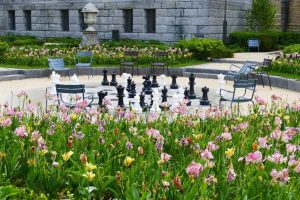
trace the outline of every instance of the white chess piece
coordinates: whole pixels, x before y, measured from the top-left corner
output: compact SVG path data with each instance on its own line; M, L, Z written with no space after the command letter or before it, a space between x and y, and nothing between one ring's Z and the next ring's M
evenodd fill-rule
M55 73L55 71L53 71L50 78L51 78L51 81L52 85L50 93L53 94L57 93L56 92L56 84L59 84L60 82L59 78L60 80L60 75Z
M80 82L76 74L74 74L71 78L72 83L73 85L80 84Z
M223 84L224 86L225 80L224 82L225 75L223 75L222 73L218 75L217 74L218 80L217 79L218 87L216 91L217 94L220 94L221 89L223 89ZM222 93L224 92L223 90Z

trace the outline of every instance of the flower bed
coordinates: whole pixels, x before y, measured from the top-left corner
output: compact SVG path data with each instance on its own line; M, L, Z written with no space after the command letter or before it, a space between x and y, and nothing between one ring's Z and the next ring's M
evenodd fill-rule
M116 109L114 114L102 113L98 110L85 108L86 102L79 100L75 109L71 110L62 106L58 110L52 109L47 113L43 112L39 105L36 106L28 100L25 93L19 93L20 107L13 109L6 105L1 107L0 120L0 195L5 194L15 198L27 197L34 199L38 197L49 198L90 199L94 197L98 199L200 199L255 199L299 199L300 151L300 134L300 99L289 105L282 102L278 96L273 95L271 104L267 105L263 99L256 97L257 102L250 115L244 116L231 115L228 111L221 111L215 108L188 115L185 105L181 104L171 112L167 111L162 114L152 113L140 116L131 110Z
M149 65L156 59L152 56L154 51L159 51L159 49L154 47L147 47L143 48L133 47L110 47L106 45L96 45L96 46L84 48L75 47L71 48L60 48L32 47L13 47L8 49L0 59L0 63L5 64L13 65L34 66L44 67L48 66L47 58L52 57L63 57L66 65L75 65L75 56L78 51L93 51L93 65L119 65L124 58L124 51L132 50L139 51L139 65ZM168 47L165 49L169 54L167 61L170 65L191 62L192 54L188 50L184 49Z

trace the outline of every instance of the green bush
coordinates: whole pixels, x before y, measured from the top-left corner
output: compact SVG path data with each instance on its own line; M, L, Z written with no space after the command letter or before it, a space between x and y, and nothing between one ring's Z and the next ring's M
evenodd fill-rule
M230 44L233 45L237 45L245 49L247 49L247 42L249 39L256 38L260 40L261 44L260 49L261 51L265 51L278 50L280 47L289 45L294 44L300 43L300 33L286 32L234 32L230 34Z
M5 42L0 42L0 56L4 54L4 53L8 48L9 47L7 43Z
M28 35L20 35L6 34L8 35L0 36L0 41L3 41L9 43L13 42L17 40L25 40L30 39L34 40L32 39L38 39L34 36Z
M151 40L147 41L137 40L125 39L117 41L109 40L101 42L101 44L105 45L109 47L135 47L139 48L154 47L160 49L165 49L169 47L169 46L159 41Z
M300 44L294 44L296 45L291 45L284 48L283 53L286 54L296 53L300 53Z
M193 38L190 40L181 40L177 45L178 47L183 49L187 49L192 52L195 58L201 60L209 58L207 57L213 58L232 57L233 55L233 51L229 49L225 46L221 40L210 39L206 38Z

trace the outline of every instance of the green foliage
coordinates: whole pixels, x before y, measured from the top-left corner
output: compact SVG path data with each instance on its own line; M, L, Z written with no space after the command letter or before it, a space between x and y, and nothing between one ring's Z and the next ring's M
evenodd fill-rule
M284 48L283 53L285 54L300 53L300 44L294 44L296 45L291 45Z
M141 48L154 47L160 49L165 49L169 47L169 45L167 45L159 41L153 40L145 41L141 40L137 40L126 39L122 40L116 41L112 40L109 40L103 41L100 43L108 47L134 47Z
M233 45L237 45L245 49L246 51L247 47L247 41L250 39L255 38L259 39L261 43L260 47L261 51L265 51L278 50L280 47L300 43L300 33L286 32L234 32L230 34L230 44Z
M246 12L247 23L250 30L253 31L268 31L272 30L274 25L276 13L277 11L276 6L270 1L272 0L253 0L252 3L252 8Z
M0 56L2 56L3 55L5 51L7 51L9 47L7 43L5 42L0 42Z
M272 62L272 65L266 69L269 71L274 72L278 72L287 74L300 75L300 59L292 59L282 58L282 59Z
M193 38L190 40L182 40L178 42L177 46L182 49L187 49L193 53L193 57L200 60L206 59L210 57L211 58L232 57L233 55L233 51L229 49L225 46L221 40L210 39L206 38Z

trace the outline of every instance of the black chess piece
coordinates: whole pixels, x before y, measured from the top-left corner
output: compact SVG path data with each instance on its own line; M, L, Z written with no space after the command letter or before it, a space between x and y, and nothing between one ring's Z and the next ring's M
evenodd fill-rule
M105 68L103 71L103 80L101 84L105 86L109 85L109 82L107 78L107 71Z
M120 107L124 107L124 96L125 98L124 91L124 87L121 85L120 84L117 88L117 92L118 102L118 106Z
M160 86L159 85L157 81L157 76L154 72L153 77L151 85L152 88L156 88Z
M165 85L164 88L162 90L162 97L161 95L162 99L162 103L165 102L167 102L167 94L168 90Z
M146 82L146 87L144 91L146 95L151 95L153 91L151 87L151 81L149 78Z
M207 88L206 86L202 88L202 93L203 93L202 97L200 101L200 105L202 105L206 106L210 105L210 101L208 100L208 96L209 88Z
M187 104L187 106L191 106L191 102L189 96L189 91L186 87L184 93L184 98L187 102L186 106Z
M143 91L145 91L147 87L147 82L150 78L150 75L144 75L142 78L144 79L143 84L142 92Z
M145 99L145 94L142 92L141 91L140 98L140 102L139 102L141 109L142 107L143 111L146 106Z
M189 94L189 99L196 99L196 95L194 89L194 85L196 84L195 81L195 77L193 73L192 72L189 78L189 83L190 87Z
M131 83L131 89L129 93L129 98L134 98L136 95L136 85L133 80Z
M118 83L116 79L116 74L114 71L112 74L112 79L110 83L110 86L117 86Z
M101 91L97 93L99 98L99 102L98 103L99 107L102 107L100 108L104 107L103 102L104 97L108 95L108 93L103 91Z
M131 85L132 81L131 77L128 77L127 81L127 85L126 90L128 92L130 92L131 88Z
M174 74L170 77L172 78L172 82L170 86L170 89L178 89L178 86L176 82L177 75L175 74Z

